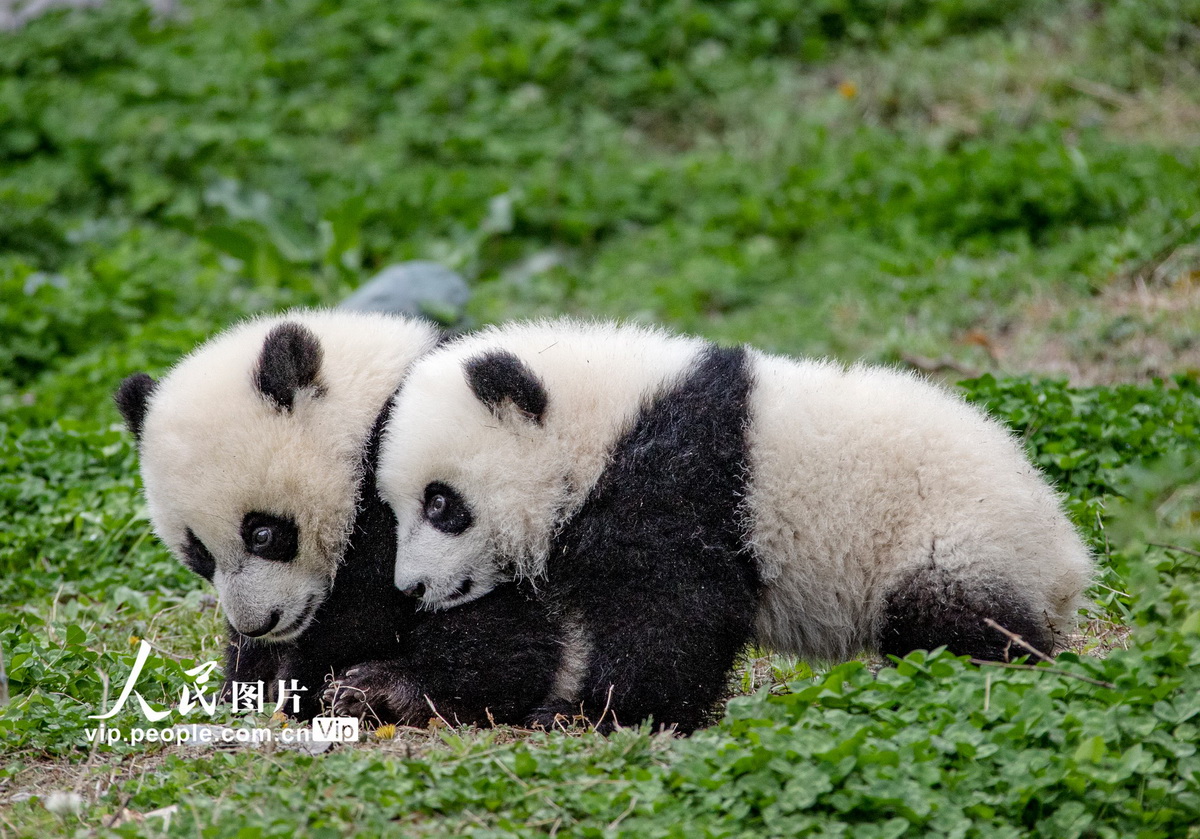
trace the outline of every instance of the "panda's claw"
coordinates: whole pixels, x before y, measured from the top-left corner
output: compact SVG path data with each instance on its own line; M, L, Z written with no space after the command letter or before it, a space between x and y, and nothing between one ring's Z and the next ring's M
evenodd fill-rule
M378 661L364 663L351 668L326 689L324 696L327 705L335 715L355 717L380 724L393 723L408 723L421 721L423 715L428 713L420 692L412 681L393 662Z
M340 686L339 682L332 682L324 691L322 695L322 704L327 707L332 707L335 703Z

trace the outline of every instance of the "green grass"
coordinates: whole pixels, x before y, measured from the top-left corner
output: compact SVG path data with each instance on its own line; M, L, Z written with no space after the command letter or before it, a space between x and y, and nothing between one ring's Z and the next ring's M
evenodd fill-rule
M159 835L169 806L171 835L335 835L391 829L418 835L744 836L1200 836L1200 574L1200 465L1200 246L1200 5L1193 0L1083 2L954 0L423 2L191 2L161 20L140 3L112 0L99 10L53 13L0 40L0 636L13 699L0 713L0 835ZM155 647L138 689L161 708L176 699L187 667L219 656L222 626L209 592L153 539L139 495L135 452L108 397L128 372L160 372L202 338L241 316L297 304L333 303L379 267L404 258L436 258L461 270L472 283L471 323L562 313L634 318L778 351L911 363L938 372L981 374L963 388L1023 435L1034 459L1062 488L1102 567L1082 635L1051 671L977 668L942 654L916 654L892 669L749 660L733 681L726 720L685 742L632 730L612 737L434 729L319 756L84 744L85 717L125 681L140 637ZM59 815L21 793L79 792L85 809Z

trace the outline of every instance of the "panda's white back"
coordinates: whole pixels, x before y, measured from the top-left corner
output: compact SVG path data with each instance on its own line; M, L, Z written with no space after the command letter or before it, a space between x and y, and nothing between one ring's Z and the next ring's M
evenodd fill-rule
M750 477L746 507L751 536L765 588L758 624L759 641L774 649L819 659L840 660L874 644L882 597L904 572L934 563L965 582L1002 576L1061 632L1069 628L1091 574L1089 553L1068 521L1054 493L1006 429L954 395L915 376L881 368L788 359L756 353L749 429Z

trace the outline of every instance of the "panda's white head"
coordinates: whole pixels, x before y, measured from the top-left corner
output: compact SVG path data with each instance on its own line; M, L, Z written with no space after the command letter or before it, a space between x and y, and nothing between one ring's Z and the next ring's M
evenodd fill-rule
M415 364L396 397L381 446L377 477L380 494L394 509L398 522L395 582L401 590L421 597L427 608L448 608L480 598L500 582L516 576L535 578L544 571L556 530L579 509L606 465L610 447L664 381L681 371L700 346L698 342L639 327L562 320L505 325L460 339L433 352Z
M116 395L117 405L138 442L146 498L154 530L185 564L214 583L228 621L240 634L283 642L299 636L329 594L355 518L363 452L375 420L414 359L436 344L436 331L427 325L384 315L307 311L245 322L207 342L176 365L159 383L140 373L125 379Z

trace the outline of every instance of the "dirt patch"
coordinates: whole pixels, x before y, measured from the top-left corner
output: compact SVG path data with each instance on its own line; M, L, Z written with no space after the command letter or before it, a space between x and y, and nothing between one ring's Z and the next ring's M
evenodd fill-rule
M120 756L93 754L82 763L68 763L61 759L37 759L6 780L0 790L0 804L11 804L34 797L44 799L56 792L80 795L85 803L96 804L114 784L121 785L130 780L147 774L162 766L167 750L149 752Z
M989 336L975 329L962 340L982 346L999 371L1009 373L1034 373L1065 377L1078 386L1167 378L1176 373L1200 371L1200 268L1189 268L1172 275L1169 281L1136 277L1114 282L1097 296L1083 300L1039 299L1031 302L1011 324ZM1193 254L1200 266L1200 247Z
M1179 66L1177 72L1190 78L1170 80L1159 89L1145 89L1131 93L1081 79L1072 80L1071 86L1097 100L1109 110L1105 121L1112 136L1122 140L1148 143L1162 146L1187 148L1195 146L1200 139L1200 102L1195 101L1195 81L1200 81L1191 67Z

